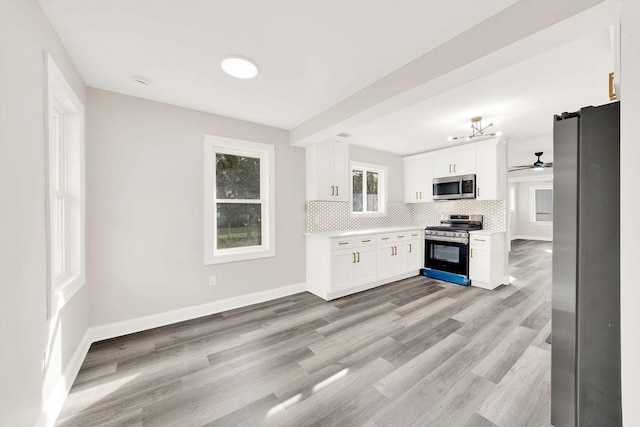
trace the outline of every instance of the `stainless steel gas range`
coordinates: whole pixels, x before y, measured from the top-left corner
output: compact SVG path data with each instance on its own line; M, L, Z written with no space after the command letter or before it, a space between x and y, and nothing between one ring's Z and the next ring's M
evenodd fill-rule
M426 276L467 286L470 284L469 277L469 232L473 230L481 230L483 226L483 215L457 215L450 215L441 221L439 226L429 226L425 228L425 267L420 271Z

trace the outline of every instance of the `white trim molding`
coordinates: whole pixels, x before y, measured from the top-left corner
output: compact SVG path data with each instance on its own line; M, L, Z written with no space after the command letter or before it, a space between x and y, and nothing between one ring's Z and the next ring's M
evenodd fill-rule
M260 303L287 296L306 291L306 283L301 283L282 287L270 290L214 301L199 305L181 308L167 312L150 315L90 328L90 341L95 342L172 324L225 311Z
M37 427L50 427L54 425L60 413L68 395L86 357L92 343L90 329L84 335L58 381L49 395L44 397L44 408L36 424Z

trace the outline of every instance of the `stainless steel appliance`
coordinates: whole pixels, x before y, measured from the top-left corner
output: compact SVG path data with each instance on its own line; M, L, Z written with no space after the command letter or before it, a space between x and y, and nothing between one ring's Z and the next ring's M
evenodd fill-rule
M472 174L470 175L466 175L438 178L433 178L433 200L440 200L475 199L476 197L476 175Z
M554 160L552 308L552 359L551 422L555 427L572 426L621 426L620 332L619 217L620 195L619 102L603 106L582 108L579 112L556 115L554 122Z
M450 215L441 221L439 226L429 226L425 228L425 268L420 271L425 276L464 285L469 285L469 231L482 229L483 220L482 215Z

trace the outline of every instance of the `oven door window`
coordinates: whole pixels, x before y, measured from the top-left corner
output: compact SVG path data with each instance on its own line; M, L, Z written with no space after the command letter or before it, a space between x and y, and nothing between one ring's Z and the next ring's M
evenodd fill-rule
M428 268L468 276L468 244L426 240L425 265Z
M457 195L461 194L460 193L460 181L454 181L456 182L439 183L433 185L433 196Z

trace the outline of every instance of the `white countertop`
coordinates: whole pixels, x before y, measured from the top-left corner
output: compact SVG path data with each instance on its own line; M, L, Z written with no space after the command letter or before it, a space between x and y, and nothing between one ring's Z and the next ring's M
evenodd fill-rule
M410 226L406 226L404 227L388 227L371 229L355 230L350 230L332 231L317 233L305 233L308 237L331 238L337 238L352 237L366 235L388 233L407 231L418 230L423 231L424 227Z

